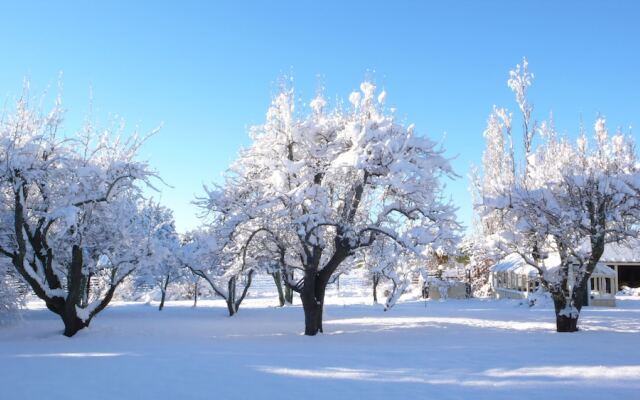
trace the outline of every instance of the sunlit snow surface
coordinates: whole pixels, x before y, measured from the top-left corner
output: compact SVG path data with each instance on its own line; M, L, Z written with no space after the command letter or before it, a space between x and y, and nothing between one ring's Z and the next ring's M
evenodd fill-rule
M640 297L619 297L617 308L586 308L581 317L581 333L555 334L552 309L529 308L510 301L454 300L443 302L405 302L386 312L362 298L333 298L326 310L325 334L312 338L301 335L303 318L300 306L276 308L274 299L249 299L236 317L227 318L222 302L208 300L193 310L188 302L172 302L160 313L153 305L116 303L99 316L88 329L69 339L61 336L62 323L39 305L34 303L20 324L0 328L0 399L8 399L289 399L298 398L365 399L567 399L640 398Z

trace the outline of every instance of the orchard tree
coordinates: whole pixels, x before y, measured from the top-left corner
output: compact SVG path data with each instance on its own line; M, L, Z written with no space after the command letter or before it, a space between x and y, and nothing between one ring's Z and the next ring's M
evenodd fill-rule
M245 220L239 221L234 229L241 230L246 237L272 242L277 249L281 249L280 265L285 273L286 286L300 294L305 316L305 335L314 335L322 331L323 308L326 288L339 267L360 249L373 245L378 239L387 238L416 253L429 246L452 246L457 239L458 224L455 219L454 207L443 199L441 178L454 176L448 161L434 142L416 133L413 125L404 126L384 107L385 91L376 96L373 83L363 82L359 91L349 95L350 107L328 110L326 101L319 95L310 102L310 112L295 112L296 101L293 90L285 88L273 101L264 124L251 129L252 144L241 155L231 170L240 182L252 185L251 196L244 198ZM243 246L252 247L251 240L243 240Z
M492 236L484 236L481 231L474 231L464 239L459 250L464 256L468 257L468 261L467 265L469 282L472 296L481 298L490 296L492 292L489 276L491 266L502 257L500 250L493 247L491 241L485 239Z
M291 304L291 283L284 290L281 285L293 277L293 271L286 267L287 244L286 240L279 240L264 222L267 204L261 196L261 177L266 173L261 166L242 163L247 160L242 159L232 164L225 177L225 182L223 186L204 187L206 195L196 198L195 204L202 209L203 228L189 234L183 254L184 263L194 274L203 278L214 292L225 299L230 317L236 313L247 294L255 273L267 273L272 276L278 289L280 305Z
M247 294L256 270L242 264L236 249L225 246L225 240L220 235L221 231L211 227L206 230L202 229L188 233L182 250L181 261L195 275L202 278L210 287L213 292L224 299L230 316L235 316Z
M532 135L525 135L525 161L512 183L490 193L484 194L478 208L485 219L501 214L503 223L491 238L506 252L516 252L539 272L541 284L550 292L554 302L558 332L573 332L577 330L577 323L587 292L588 282L600 259L607 243L618 242L637 236L640 217L640 172L633 142L621 133L610 135L602 117L595 122L593 139L589 140L583 131L575 142L556 133L552 122L542 123L536 131L539 135L537 141L526 142ZM558 253L560 261L558 265L547 265L549 252ZM515 90L521 111L524 104L529 104ZM518 69L511 74L512 80L523 72Z
M139 184L146 184L153 174L146 163L135 160L137 152L144 139L134 135L126 139L116 138L112 129L97 130L89 121L78 135L61 135L63 110L59 99L49 112L43 113L32 107L26 93L18 101L14 112L4 115L0 122L0 215L1 219L0 254L6 258L38 297L43 300L48 309L60 316L65 326L64 336L72 336L79 330L89 325L93 317L107 306L119 284L133 271L142 253L138 200L141 196ZM97 292L91 288L104 288Z
M181 247L180 238L175 228L173 213L169 208L150 202L144 207L144 223L147 231L146 248L146 254L142 262L141 274L143 279L160 290L161 296L159 310L163 310L169 284L183 277L183 268L179 258Z
M384 312L393 307L411 284L413 277L425 273L425 266L429 257L422 254L416 254L412 251L408 250L396 242L387 238L380 238L372 245L362 249L364 266L372 280L373 286L373 297L374 303L378 303L377 289L379 284L386 281L391 283L391 289L385 301Z

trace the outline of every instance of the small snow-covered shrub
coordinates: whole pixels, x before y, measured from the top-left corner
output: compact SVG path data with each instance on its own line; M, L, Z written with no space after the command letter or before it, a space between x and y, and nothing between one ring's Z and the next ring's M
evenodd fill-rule
M25 291L21 287L20 282L14 277L8 273L8 268L0 265L0 325L5 325L18 319L20 315L19 313L25 304Z

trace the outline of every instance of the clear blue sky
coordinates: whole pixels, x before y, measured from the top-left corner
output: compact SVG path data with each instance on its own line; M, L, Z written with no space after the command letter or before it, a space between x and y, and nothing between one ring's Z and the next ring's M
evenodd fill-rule
M294 75L298 93L308 99L321 84L329 98L346 97L367 76L388 91L387 104L397 107L399 115L421 132L443 142L461 179L449 183L449 192L460 208L460 220L467 224L472 221L467 176L471 162L478 165L483 149L482 131L493 104L516 108L506 84L508 71L526 55L536 78L531 94L540 119L553 110L557 127L563 132L576 132L581 116L589 127L599 112L606 116L611 126L640 126L640 1L372 1L359 2L333 1L197 1L5 2L0 11L0 96L3 101L19 94L24 76L29 78L36 92L56 83L61 70L64 74L64 103L69 110L67 128L77 128L88 108L90 87L93 92L95 114L102 122L110 112L124 117L129 124L148 131L163 122L163 129L142 151L172 188L163 188L162 201L174 209L180 230L196 226L195 208L189 204L204 183L218 180L241 146L248 144L247 126L261 123L279 77L284 74Z

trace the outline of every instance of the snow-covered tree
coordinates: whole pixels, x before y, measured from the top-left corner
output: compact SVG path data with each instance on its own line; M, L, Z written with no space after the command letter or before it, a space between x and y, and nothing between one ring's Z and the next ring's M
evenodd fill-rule
M159 310L163 309L169 285L183 276L183 267L180 261L181 242L175 227L175 223L172 211L164 206L149 202L142 211L145 218L145 226L147 230L147 252L141 263L143 267L140 274L143 279L160 290L160 297Z
M232 247L228 247L226 238L221 235L221 230L210 226L207 230L203 229L190 232L186 236L181 255L181 262L197 276L202 278L208 284L215 294L224 299L230 316L235 316L247 294L256 270L248 265L243 266L242 259L245 258Z
M239 173L239 167L234 164L225 177L225 185L211 188L205 187L205 196L196 199L195 204L202 208L203 227L189 234L187 243L184 247L183 261L194 274L203 278L215 293L225 299L231 317L236 313L247 294L255 273L260 272L274 273L283 250L273 240L264 240L265 236L270 236L268 230L259 225L261 210L257 208L256 200L259 195L258 181L254 179L253 173L243 175Z
M119 284L134 269L141 253L138 200L141 195L138 183L145 183L153 175L147 164L136 160L136 154L143 140L136 135L126 139L116 138L111 128L99 131L88 121L79 134L61 134L63 109L59 99L49 112L43 113L31 106L26 93L18 101L14 112L5 115L0 120L0 223L0 254L9 260L17 272L51 311L59 315L65 324L64 334L69 337L88 325L94 316L106 307Z
M610 135L603 118L596 120L592 142L583 131L576 142L557 134L551 122L542 123L536 131L539 135L537 141L526 142L533 134L525 135L525 153L524 167L518 171L513 183L490 194L484 194L479 209L484 217L501 214L504 222L491 238L506 252L515 252L539 271L541 284L551 292L555 307L558 332L572 332L577 330L577 323L586 293L588 280L598 264L606 243L622 241L631 237L637 237L640 218L640 171L633 142L621 133ZM548 253L556 253L559 257L559 265L549 265ZM520 109L528 109L521 104L529 104L516 92Z
M381 238L388 238L417 253L427 246L451 246L456 239L458 226L454 214L454 208L442 198L442 176L454 176L448 161L434 142L415 133L414 126L403 126L384 107L385 91L376 96L375 87L371 82L363 82L359 91L348 96L351 106L347 109L328 110L326 101L319 95L310 102L310 113L295 112L296 100L292 89L284 89L273 101L264 124L251 130L252 144L234 165L233 172L243 182L252 185L251 196L244 199L246 212L234 229L243 231L247 239L259 235L262 240L272 242L275 249L281 250L280 264L286 273L285 280L288 287L300 294L305 316L305 334L314 335L322 331L322 316L326 287L339 267L360 249L371 245ZM249 240L243 240L244 245L252 246Z
M388 238L384 239L381 238L371 245L361 251L363 254L364 266L373 280L373 297L374 303L378 303L377 294L377 287L382 282L387 282L392 284L385 301L384 310L387 311L395 305L399 299L407 290L410 286L414 277L418 276L424 273L428 257L426 257L421 254L416 254L412 251L408 250L396 242Z
M469 273L469 283L472 296L481 298L490 296L493 292L490 283L489 274L491 265L501 258L500 251L492 247L492 243L480 232L475 232L464 239L460 249L461 253L468 258L467 266Z

